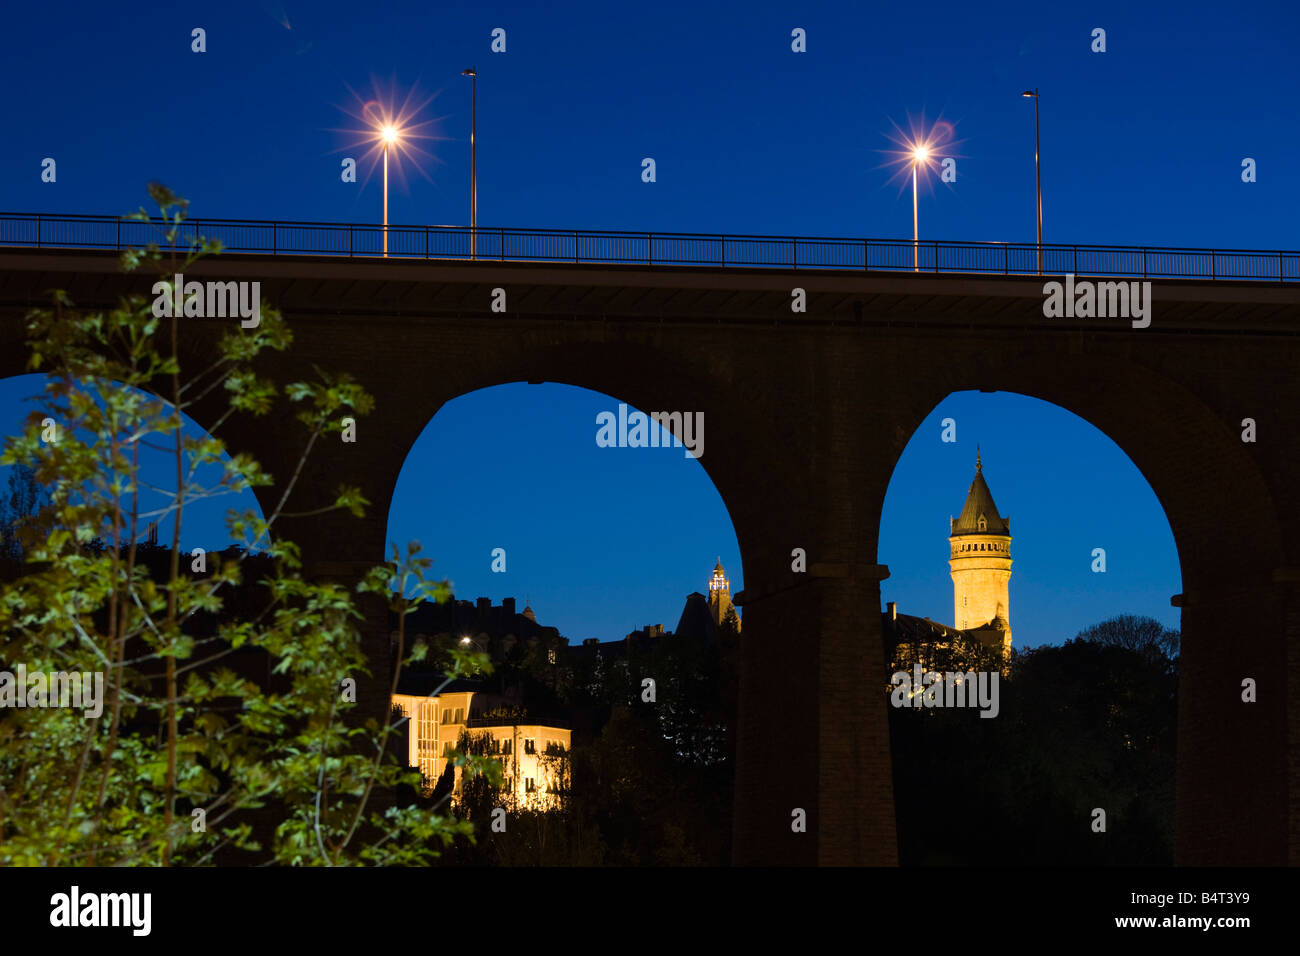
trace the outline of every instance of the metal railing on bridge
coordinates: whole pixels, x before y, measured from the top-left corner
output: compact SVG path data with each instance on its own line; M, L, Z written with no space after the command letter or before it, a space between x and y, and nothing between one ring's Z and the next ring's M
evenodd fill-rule
M1300 281L1300 251L1230 250L1158 247L1042 244L1040 269L1037 244L1025 243L833 238L479 227L391 225L387 227L387 257L409 259L525 261L530 262L712 266L1005 275L1078 275L1146 278L1244 279L1283 282ZM315 255L370 258L383 256L385 227L369 224L196 219L183 222L180 245L197 236L220 240L228 252L282 255ZM109 216L0 213L0 247L121 250L160 241L160 224Z

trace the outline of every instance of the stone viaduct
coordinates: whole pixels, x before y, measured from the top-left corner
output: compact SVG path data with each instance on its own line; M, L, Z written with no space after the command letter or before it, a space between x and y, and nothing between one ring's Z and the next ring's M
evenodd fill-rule
M315 454L299 507L325 503L338 482L358 483L372 503L366 516L286 524L314 573L342 577L383 560L390 498L408 450L443 404L467 392L509 382L559 382L597 390L643 410L704 411L708 425L704 466L729 510L743 557L741 698L733 857L740 864L895 864L897 857L886 698L881 688L880 581L889 575L876 546L882 506L895 463L920 422L954 390L1013 391L1055 403L1096 425L1126 452L1148 480L1169 517L1181 565L1182 644L1176 794L1176 859L1179 864L1300 864L1300 501L1300 334L1300 285L1291 282L1154 280L1152 325L1135 330L1127 320L1044 318L1042 277L395 259L226 254L188 270L187 277L254 280L291 323L296 343L266 369L280 382L311 375L311 365L352 373L376 399L376 411L359 421L357 444L328 442ZM113 253L0 248L0 377L25 371L20 316L59 286L83 307L111 305L122 292L149 293L143 277L123 277ZM300 452L299 431L283 417L233 421L222 431L229 449L250 451L278 478ZM200 362L229 320L191 319L184 328L187 361ZM386 693L387 625L382 612L370 616L365 633L379 666L372 695ZM1258 681L1258 703L1241 703L1242 679ZM808 813L808 833L791 833L791 809ZM791 289L807 290L807 312L791 312ZM506 290L507 311L490 312L492 289ZM807 573L790 570L794 547L808 554ZM1257 422L1258 441L1242 442L1244 418Z

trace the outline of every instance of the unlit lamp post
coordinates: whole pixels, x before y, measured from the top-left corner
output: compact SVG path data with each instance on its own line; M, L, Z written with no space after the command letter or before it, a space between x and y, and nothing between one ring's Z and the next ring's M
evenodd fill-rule
M1035 103L1035 157L1036 179L1037 231L1037 272L1042 275L1042 215L1039 137L1039 92L1036 88L1022 92L1022 97L1033 98Z
M462 71L462 75L472 77L472 115L471 138L471 257L476 258L477 195L476 184L476 69L472 67Z

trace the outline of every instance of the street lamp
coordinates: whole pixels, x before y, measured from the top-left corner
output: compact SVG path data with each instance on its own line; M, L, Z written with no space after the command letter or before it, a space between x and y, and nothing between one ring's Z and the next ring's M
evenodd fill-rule
M383 233L382 241L383 245L383 256L387 258L388 252L388 155L390 145L396 143L399 137L399 131L392 124L385 124L381 130L381 137L383 141Z
M1033 98L1035 103L1035 156L1036 178L1037 226L1037 264L1038 274L1042 275L1042 220L1041 179L1039 150L1039 92L1037 88L1022 92L1022 97Z
M912 165L913 191L914 233L914 271L919 271L919 227L917 189L917 166L926 161L929 155L929 150L927 146L921 145L914 148L912 153L913 161Z
M476 186L476 69L472 67L461 71L462 75L472 77L472 116L471 139L471 257L476 258L477 193Z

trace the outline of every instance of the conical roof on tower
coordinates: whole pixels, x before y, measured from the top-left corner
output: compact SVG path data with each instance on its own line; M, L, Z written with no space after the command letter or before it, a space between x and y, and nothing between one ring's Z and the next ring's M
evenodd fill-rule
M977 449L977 469L960 516L952 523L951 534L986 534L1009 535L1009 519L1000 516L988 486L982 474L982 460ZM985 527L981 529L979 521L982 516L985 520Z

